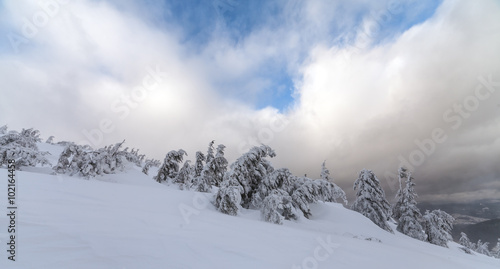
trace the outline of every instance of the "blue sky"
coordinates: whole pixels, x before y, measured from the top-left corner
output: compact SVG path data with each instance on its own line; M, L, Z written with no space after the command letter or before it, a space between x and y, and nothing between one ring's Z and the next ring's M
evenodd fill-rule
M136 17L158 31L177 34L180 43L192 57L203 54L207 46L215 40L222 38L229 44L235 47L242 45L255 33L263 30L282 31L294 31L293 27L288 29L287 21L297 14L293 14L304 5L299 1L266 1L220 0L207 1L201 0L171 1L158 1L149 0L140 2L128 1L112 1L108 3L129 16ZM375 46L385 42L389 42L408 29L415 25L423 22L432 16L441 1L404 1L402 2L386 2L376 7L360 5L353 7L341 2L330 5L332 19L326 29L318 35L304 36L305 40L291 52L299 63L307 60L309 50L318 44L341 47L352 46L357 31L361 30L363 19L374 18L378 24L376 32L368 30L371 39L370 46ZM294 101L294 80L299 79L296 68L282 55L275 54L264 58L250 76L219 79L214 84L222 93L244 102L258 110L270 106L284 112ZM250 96L246 88L238 88L256 79L260 80L259 85ZM8 33L20 34L12 29L16 25L1 24L0 30L5 37ZM8 40L6 37L0 46L3 53L13 52ZM341 20L345 16L349 16L352 22L341 26L335 18L338 16ZM92 1L96 3L105 3L105 1ZM274 44L278 50L280 44ZM386 17L376 17L381 14ZM107 70L104 66L101 70Z
M134 4L130 1L112 1L117 8L137 16L159 30L168 32L173 30L180 34L180 41L194 54L203 53L204 48L217 38L223 37L234 46L244 43L251 35L263 29L269 29L278 30L287 28L286 21L290 15L285 7L290 6L302 7L300 2L276 1L215 0L211 1L197 0L187 0L185 1L142 1L140 5ZM327 31L321 36L315 36L305 41L303 48L295 48L299 62L306 61L308 50L319 43L323 43L327 45L350 46L356 33L362 26L363 19L373 17L378 24L376 32L372 31L368 33L372 39L370 46L375 46L384 42L389 42L405 31L415 25L423 22L432 16L442 1L415 1L387 2L376 8L368 6L348 7L349 4L341 2L335 5L330 5L332 16L349 16L353 17L353 23L342 27L335 21L327 26ZM252 79L259 78L268 82L257 91L256 96L248 96L245 91L237 88L249 78L237 78L220 81L216 86L226 93L258 109L270 106L285 111L293 102L295 70L291 70L286 61L278 56L269 57L259 65L260 70L253 74ZM344 10L349 14L341 14ZM386 17L376 17L381 14ZM341 36L347 37L339 40Z

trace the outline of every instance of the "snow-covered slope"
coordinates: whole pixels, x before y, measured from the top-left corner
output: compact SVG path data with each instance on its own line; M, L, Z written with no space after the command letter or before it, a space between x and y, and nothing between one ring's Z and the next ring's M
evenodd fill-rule
M344 208L340 204L322 203L311 206L313 215L311 220L303 218L293 222L286 221L283 226L262 222L258 211L244 210L240 216L234 217L218 213L207 200L211 195L178 190L173 186L159 184L140 172L140 168L130 166L126 172L88 180L66 176L50 175L48 168L33 168L17 172L18 185L17 194L18 211L17 262L7 260L7 214L0 215L0 268L197 268L416 268L500 268L500 260L480 255L468 255L461 252L457 244L450 242L448 249L412 239L399 233L391 234L381 229L359 214ZM7 170L0 168L0 206L5 209L7 205ZM44 148L56 154L61 148L53 146Z

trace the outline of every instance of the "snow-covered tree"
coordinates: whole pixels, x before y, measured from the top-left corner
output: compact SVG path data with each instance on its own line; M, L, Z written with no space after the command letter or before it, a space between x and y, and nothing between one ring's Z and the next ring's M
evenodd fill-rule
M396 222L400 218L402 214L401 210L403 207L404 202L403 201L404 197L403 196L403 181L407 179L408 177L408 172L407 168L403 167L400 167L398 171L399 187L399 188L396 194L396 198L397 200L395 204L393 205L392 210L392 216Z
M45 156L49 154L48 152L41 152L38 148L37 143L41 142L39 131L32 128L28 129L24 129L20 132L14 131L8 131L7 126L0 127L0 167L8 164L8 160L13 159L17 168L24 166L36 166L37 164L46 165L50 165L50 163Z
M53 142L54 136L50 136L46 141L45 143L49 144L53 144Z
M473 250L476 251L478 253L483 254L489 256L491 256L491 254L488 247L489 246L489 242L483 242L479 239L477 243L476 244L476 248Z
M430 212L427 210L423 217L423 221L422 225L425 232L427 236L427 241L433 244L445 247L447 247L447 242L452 240L451 232L453 228L454 217L441 210L434 210Z
M321 186L319 190L322 197L322 199L321 200L329 202L337 202L338 197L339 199L340 197L347 206L348 203L345 192L338 186L335 184L333 179L330 175L330 171L326 168L326 161L324 161L322 165L322 168L320 178L324 181L318 181ZM325 181L327 182L322 182Z
M218 187L223 180L225 174L227 170L228 165L228 161L227 160L224 156L224 149L226 148L225 145L221 144L219 145L218 145L215 157L210 166L212 171L213 177L212 185L213 183L213 185Z
M397 230L402 233L411 237L422 241L426 239L426 236L421 225L419 221L422 217L419 209L417 205L416 199L417 195L414 189L415 183L411 180L413 180L411 173L407 173L406 180L406 184L402 194L400 198L399 208L396 208L400 214L398 222Z
M145 155L143 154L138 154L139 150L132 149L129 153L127 148L123 150L123 155L125 156L126 160L132 163L136 164L136 166L141 167L142 165L143 159L144 161Z
M200 176L195 178L194 184L197 191L204 192L208 192L211 188L211 186L219 186L222 181L227 170L228 163L224 156L224 152L225 146L221 144L217 148L217 152L214 156L213 152L213 148L214 140L209 144L209 148L207 154L207 160L205 166L204 166Z
M314 183L311 179L305 177L301 178L296 178L296 186L298 186L292 193L291 195L294 206L302 211L305 218L310 218L311 214L309 204L314 203L318 201L318 185Z
M158 171L158 175L153 178L159 183L167 181L167 183L169 179L175 179L179 170L179 165L183 160L184 155L188 156L187 155L187 153L183 150L181 149L177 151L173 150L168 153L167 154L162 165Z
M466 233L462 232L461 231L461 236L459 240L459 244L460 244L469 250L473 250L475 248L475 244L471 243Z
M214 153L215 155L214 149L215 151L214 145L215 141L211 141L209 144L209 146L207 152L206 159L206 163L208 163L212 161L215 157Z
M270 173L274 170L270 162L265 157L274 157L275 153L269 146L263 145L259 147L254 147L237 159L231 166L231 170L228 178L235 180L242 187L241 198L241 206L248 209L251 205L253 196L257 191L262 180ZM222 185L220 189L223 189Z
M500 239L499 237L496 245L492 250L491 253L493 257L500 259Z
M57 165L52 168L57 173L67 173L71 175L78 175L87 178L93 177L104 174L111 174L124 169L124 164L127 160L126 155L128 153L120 149L125 141L123 142L101 148L97 150L93 150L88 147L77 145L73 143L67 145L61 154L58 161Z
M147 175L149 174L149 169L152 167L158 167L162 164L161 163L159 160L153 159L147 159L143 167L142 172Z
M292 203L292 199L289 194L285 191L280 189L273 189L270 194L266 196L263 202L261 212L262 218L266 221L277 224L282 224L284 219L288 220L293 219L297 219L297 216L295 208Z
M198 151L197 153L196 151L196 160L194 170L194 178L200 177L204 166L204 163L206 159L204 154L202 152Z
M173 183L177 183L181 189L184 189L185 188L185 184L188 183L189 184L192 180L191 181L192 173L192 168L189 160L187 160L179 171L177 175L173 180Z
M391 213L390 206L385 197L385 193L381 187L379 181L371 170L363 169L354 184L354 189L356 192L356 200L353 205L352 209L364 215L377 225L386 231L393 232L387 221Z
M221 212L225 214L236 216L238 212L241 202L241 193L243 192L243 188L236 178L235 174L227 173L225 178L220 187L217 193L215 203L216 208Z

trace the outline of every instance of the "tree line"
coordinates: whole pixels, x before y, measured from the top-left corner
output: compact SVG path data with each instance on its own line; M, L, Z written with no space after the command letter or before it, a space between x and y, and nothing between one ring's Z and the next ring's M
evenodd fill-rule
M210 141L206 153L196 151L194 164L184 158L188 154L183 150L173 150L167 153L163 161L148 159L136 150L121 149L125 141L94 150L89 145L78 145L72 142L63 141L56 144L64 147L55 166L51 166L55 174L76 175L87 179L101 175L124 171L126 161L142 168L142 172L148 176L150 167L158 167L158 173L152 178L162 184L176 184L182 190L214 193L214 205L221 213L236 216L242 208L259 210L264 221L282 225L284 221L297 220L301 215L309 219L312 215L310 205L321 201L348 204L345 192L335 183L326 166L326 162L322 162L320 179L312 179L305 176L294 176L288 168L274 168L268 159L276 156L275 151L267 145L255 146L238 158L230 166L224 155L225 146L221 144L215 147L215 141ZM442 210L426 211L423 215L417 206L414 178L408 168L400 167L398 171L399 186L393 206L387 200L379 181L373 172L367 169L361 170L353 185L356 195L356 199L350 208L366 217L381 228L392 233L391 222L396 224L396 230L415 239L446 247L448 242L452 240L451 234L454 218ZM51 165L45 156L50 153L40 151L37 145L41 140L39 130L24 129L20 132L8 130L6 125L0 129L0 167L7 164L8 159L14 159L17 167L43 165ZM471 243L463 232L459 242L463 246L462 250L467 253L475 252L500 258L500 242L490 251L486 242ZM52 135L45 143L55 144Z

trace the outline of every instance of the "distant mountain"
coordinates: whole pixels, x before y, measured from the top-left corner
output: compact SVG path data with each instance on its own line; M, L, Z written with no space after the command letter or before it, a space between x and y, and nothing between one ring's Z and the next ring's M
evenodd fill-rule
M484 242L489 242L490 249L496 245L498 238L500 238L500 219L494 219L475 224L465 225L455 225L452 234L455 241L459 240L461 232L465 232L471 241L475 243L480 239Z
M468 225L480 223L486 221L490 220L488 219L482 218L465 215L457 214L456 213L451 215L455 218L454 225Z
M500 219L500 201L478 201L473 203L441 203L421 202L417 205L421 209L422 213L426 210L431 210L440 209L445 211L450 214L457 214L485 219Z

